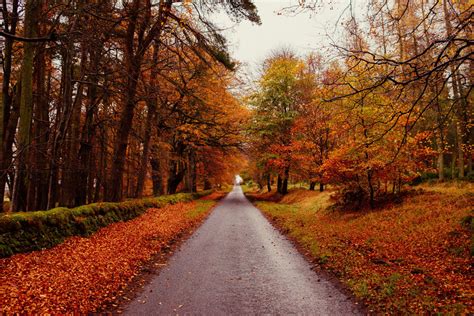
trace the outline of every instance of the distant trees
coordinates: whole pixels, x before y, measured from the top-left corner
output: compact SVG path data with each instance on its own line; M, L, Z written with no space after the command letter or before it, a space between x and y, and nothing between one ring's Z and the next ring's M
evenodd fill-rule
M277 191L285 195L288 190L289 173L292 166L291 143L291 129L297 116L308 96L304 95L305 80L309 80L304 71L304 63L288 51L279 51L265 61L264 72L259 83L259 91L250 97L250 104L254 111L254 118L252 125L258 146L266 150L259 159L265 167L267 173L277 173Z
M2 51L2 81L0 129L1 146L0 157L0 195L9 197L13 211L27 211L51 208L57 206L73 206L101 200L117 201L127 197L136 197L151 193L158 194L181 190L196 191L198 183L201 187L217 184L222 178L203 174L204 165L217 164L230 170L237 167L226 163L227 158L242 141L237 126L246 118L246 113L227 88L232 82L234 64L227 54L224 40L206 19L206 12L224 9L235 19L246 19L260 23L255 7L250 0L213 2L202 1L198 3L167 0L153 1L138 0L120 1L24 1L12 0L1 3L0 44ZM212 162L202 158L211 152L209 156L223 161Z
M291 177L308 181L312 190L316 183L337 185L343 199L360 204L366 201L373 207L377 198L388 193L399 193L403 184L436 171L438 179L472 177L473 141L472 69L473 45L471 20L474 12L472 5L465 1L415 1L399 0L390 2L371 0L366 21L350 16L345 23L347 34L345 44L335 45L340 54L331 63L316 55L311 55L306 59L292 57L293 62L300 65L299 73L307 73L305 88L296 85L286 90L280 87L272 91L262 83L271 82L277 85L285 82L277 72L264 72L256 95L266 98L250 99L256 122L262 115L262 104L268 103L275 107L281 104L282 94L290 101L296 93L308 97L299 103L286 126L280 122L275 124L279 128L286 127L280 133L285 136L285 147L274 148L282 143L272 135L264 147L259 139L253 141L253 158L263 174L272 168L272 164L280 159L292 162ZM264 115L270 123L279 116L268 112ZM314 9L312 1L304 4L306 9ZM285 74L297 78L291 70L285 70ZM257 152L268 147L266 154ZM271 63L272 56L265 63Z

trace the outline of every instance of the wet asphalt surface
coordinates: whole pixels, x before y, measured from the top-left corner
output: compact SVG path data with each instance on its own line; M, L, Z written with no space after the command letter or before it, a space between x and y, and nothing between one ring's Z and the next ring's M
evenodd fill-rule
M308 263L285 237L281 235L245 197L237 185L219 204L205 222L171 259L168 264L125 309L124 314L129 315L258 315L266 314L291 315L348 315L361 314L356 306L330 282L317 275Z

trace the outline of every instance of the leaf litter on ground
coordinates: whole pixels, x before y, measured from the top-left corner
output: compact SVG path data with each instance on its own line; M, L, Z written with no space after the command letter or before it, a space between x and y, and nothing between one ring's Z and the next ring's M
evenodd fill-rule
M24 254L20 254L0 260L0 299L1 313L6 314L22 313L27 314L85 313L97 311L108 303L113 303L135 276L140 273L140 266L162 250L168 251L170 244L186 232L191 230L204 219L215 202L208 198L188 203L180 203L157 209L149 209L145 214L130 221L115 223L100 230L89 238L79 237L69 238L62 244L50 249Z

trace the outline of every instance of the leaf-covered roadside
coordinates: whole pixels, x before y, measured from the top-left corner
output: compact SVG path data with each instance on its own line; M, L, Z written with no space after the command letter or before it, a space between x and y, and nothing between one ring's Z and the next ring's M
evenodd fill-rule
M465 193L445 190L417 193L410 196L401 204L395 204L374 212L340 212L327 210L331 204L328 193L320 193L298 190L292 192L278 203L266 201L256 203L263 213L293 239L322 267L333 272L360 299L367 303L369 309L377 313L414 314L434 313L467 314L474 312L473 300L472 249L472 206L474 202L472 191Z
M140 266L171 243L182 234L191 230L202 221L216 202L212 200L199 200L189 203L180 203L157 209L151 209L141 216L129 221L116 223L102 229L89 238L73 237L62 244L48 250L16 255L10 258L0 260L0 300L1 312L5 314L20 313L30 314L59 313L72 312L76 313L95 312L121 294L125 287L139 271Z

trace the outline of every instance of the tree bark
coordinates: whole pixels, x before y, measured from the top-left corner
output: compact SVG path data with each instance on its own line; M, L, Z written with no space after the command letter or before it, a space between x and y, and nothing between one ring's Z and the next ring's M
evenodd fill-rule
M108 172L107 167L109 160L107 148L108 139L109 137L107 129L105 127L101 127L100 140L100 153L99 168L97 180L96 187L95 201L99 201L101 199L100 190L102 186L102 197L105 198L108 194ZM109 101L107 99L106 103Z
M196 167L195 154L193 151L189 151L191 152L188 152L186 172L185 181L185 186L186 192L193 193L197 191L196 180Z
M27 202L27 190L30 181L29 176L29 148L31 140L31 129L33 105L33 64L36 44L27 42L24 45L24 51L21 72L21 88L20 111L20 122L18 134L18 147L17 172L15 179L12 207L13 211L26 211L28 207ZM37 15L39 5L38 1L31 0L27 0L25 6L24 37L36 37Z
M171 160L170 163L168 182L167 186L168 194L175 194L179 185L182 181L185 175L186 169L180 161L177 161Z
M50 168L48 199L48 209L55 207L58 202L62 200L61 191L60 192L58 182L64 180L64 174L60 180L60 169L61 155L64 151L65 147L65 141L70 124L73 107L72 99L73 93L73 87L72 83L73 75L73 57L72 55L74 52L71 41L68 41L62 49L61 51L62 63L61 67L62 73L60 92L61 92L60 106L57 111L56 128L51 146Z
M83 100L83 96L84 84L79 83L76 89L77 89L76 95L72 105L70 123L68 128L64 153L65 167L63 171L62 183L63 197L62 205L69 207L73 207L79 205L75 203L75 199L77 191L76 183L79 176L82 176L81 172L78 167L80 166L79 153L81 146L81 111ZM81 73L80 77L84 76L87 56L83 50L81 58ZM87 181L87 175L85 175L85 181Z
M371 209L374 209L375 207L375 202L374 189L372 181L372 171L370 170L367 171L367 176L369 191L369 201ZM399 186L401 185L399 182ZM401 188L400 186L399 191Z
M443 181L445 177L444 174L444 164L445 142L445 134L444 129L445 123L445 119L443 116L442 106L438 99L438 87L435 83L435 85L430 85L429 89L431 97L436 97L435 109L437 113L437 124L436 143L438 151L437 164L438 177L439 181ZM423 28L424 32L425 40L428 44L430 41L430 36L428 32L428 27L425 20L423 20ZM425 15L425 4L422 0L421 8L423 18ZM413 33L413 37L416 37L415 33ZM415 53L418 54L418 51Z
M281 194L282 192L282 179L280 175L278 173L277 182L277 192Z
M4 184L8 184L9 194L12 200L13 194L14 181L15 175L15 171L13 167L13 146L18 123L19 119L20 100L21 90L21 83L15 85L14 90L11 106L11 111L5 131L3 145L3 164L2 173L0 179L1 183L4 183L0 187L5 193L6 185ZM10 183L8 183L8 177L10 174Z
M204 178L204 190L208 190L212 189L212 185L210 181L206 178L205 180Z
M109 193L107 197L108 201L121 201L123 192L123 178L126 152L128 144L128 138L130 134L134 115L136 93L144 54L146 50L161 32L169 11L172 5L172 1L168 0L160 3L159 9L156 20L146 36L143 33L149 22L149 17L143 19L139 24L139 15L142 10L147 14L151 13L151 2L147 2L147 8L140 8L141 0L134 0L130 7L130 20L127 26L125 44L125 61L127 73L127 80L125 98L125 104L121 114L118 131L116 137L112 164L113 172L111 173ZM140 29L137 42L136 31L137 27Z
M137 181L137 189L136 196L140 198L143 194L144 185L147 172L148 158L149 160L150 142L151 138L153 129L153 122L155 118L157 109L157 99L156 90L158 86L156 80L158 73L157 65L158 61L158 52L159 48L157 44L153 48L153 58L152 67L149 85L148 89L147 108L148 110L145 128L145 133L143 143L143 148L139 169Z
M85 121L82 128L80 145L78 153L78 175L76 178L76 187L74 201L74 205L82 205L87 203L88 189L93 186L93 178L91 175L93 141L95 132L94 118L95 119L99 100L97 88L98 82L98 77L95 73L88 77L89 84L87 88L87 105L85 117ZM99 64L100 54L93 49L90 49L89 54L90 62L90 66ZM100 184L96 181L95 185L100 189Z
M444 149L442 143L441 137L438 136L437 140L438 148L437 166L438 176L438 180L440 181L444 181Z
M289 167L286 167L284 171L284 178L283 178L281 190L281 194L286 195L288 193L288 189L289 173Z
M113 171L111 175L109 186L110 188L107 200L110 201L119 201L122 199L123 189L123 178L128 140L132 125L136 101L135 99L139 77L141 61L141 59L137 60L134 59L127 62L129 63L127 68L128 72L126 95L126 103L121 115L118 127L119 126L116 138L116 142L113 158L112 167Z
M451 81L453 92L454 99L453 101L458 104L456 113L457 118L455 121L455 131L457 139L457 148L458 176L460 178L464 178L464 158L463 141L464 135L463 130L465 130L464 125L463 119L464 109L464 102L461 89L459 82L457 70L455 66L452 64L450 65L451 75ZM446 28L446 33L447 37L452 37L452 28L448 6L447 0L443 0L444 19Z
M35 58L34 85L34 91L36 98L34 113L34 132L35 138L33 150L34 156L34 169L32 170L33 182L29 187L33 187L35 193L29 193L33 210L43 210L47 209L48 195L48 182L49 178L48 173L49 159L48 155L49 123L49 105L48 98L50 85L48 84L51 78L51 69L48 70L48 76L46 73L47 57L43 46L38 51Z
M158 158L152 158L151 160L150 158L150 163L152 170L153 196L158 196L162 194L163 192L163 183L162 179L160 166L160 162Z
M12 109L12 101L13 97L10 91L10 82L12 66L13 46L13 38L5 38L4 42L3 63L3 72L2 93L0 97L0 167L0 212L4 212L4 199L8 173L12 160L12 148L13 142L9 142L6 134L14 132L7 129L12 126L10 120L18 120L18 114L13 114L14 117L9 113L15 109ZM16 32L18 17L18 0L14 0L11 6L12 12L3 15L4 27L7 32L14 35ZM5 7L3 12L7 12ZM15 121L15 129L17 124Z

